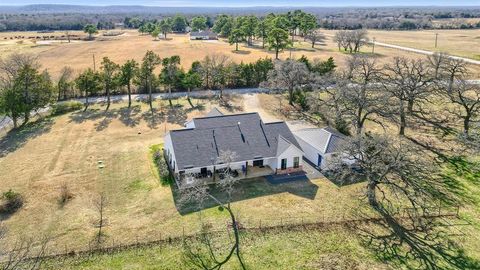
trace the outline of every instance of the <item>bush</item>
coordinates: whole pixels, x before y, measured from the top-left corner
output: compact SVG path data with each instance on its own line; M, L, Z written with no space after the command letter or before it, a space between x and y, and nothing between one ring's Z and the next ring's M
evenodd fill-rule
M170 171L166 162L163 155L163 149L162 151L163 144L158 144L160 145L152 145L150 148L152 154L152 158L155 165L157 169L162 186L163 185L167 186L173 184L174 179L173 178L173 177L170 173Z
M77 101L65 101L67 102L58 103L52 106L52 115L59 115L70 112L82 109L83 108L83 104L81 102Z
M21 194L10 189L9 191L3 193L1 199L2 199L2 203L0 206L0 213L11 214L15 212L22 207L24 202L23 197Z
M61 207L62 207L69 201L73 198L73 195L70 190L67 184L65 183L64 182L60 188L60 192L59 201L58 201Z

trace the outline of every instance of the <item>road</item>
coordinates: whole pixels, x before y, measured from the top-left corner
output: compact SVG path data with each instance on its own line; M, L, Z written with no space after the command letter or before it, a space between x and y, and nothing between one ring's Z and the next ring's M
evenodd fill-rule
M402 50L421 54L426 55L432 55L436 52L425 50L408 47L402 46L386 43L375 41L375 45L390 48ZM453 59L462 60L466 62L471 64L480 65L480 61L469 58L461 57L457 56L449 55L449 58ZM325 34L325 36L331 37L335 37L334 36L333 34ZM368 44L373 44L373 42L369 40Z

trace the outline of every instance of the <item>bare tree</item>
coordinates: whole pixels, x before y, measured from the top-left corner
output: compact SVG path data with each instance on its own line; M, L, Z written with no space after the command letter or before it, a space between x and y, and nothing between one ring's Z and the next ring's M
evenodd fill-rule
M443 62L445 63L442 66L443 79L447 80L448 84L448 91L450 92L452 89L453 85L457 79L464 79L468 73L467 67L465 62L463 60L459 59L448 58L448 60Z
M383 135L376 135L366 134L352 139L344 149L345 157L352 161L357 169L353 170L341 163L337 163L336 172L336 177L342 180L353 178L366 179L365 195L370 207L381 216L383 221L379 224L384 230L369 228L370 240L369 245L397 254L406 251L407 256L412 256L422 266L419 268L437 269L437 258L450 257L451 244L445 238L438 223L427 217L432 214L432 207L441 202L454 203L455 198L444 185L437 166L427 153L423 153L422 149L414 145L403 137L396 138ZM404 211L407 206L409 211Z
M95 225L98 229L98 231L96 237L96 241L97 245L101 245L104 234L103 229L105 227L106 223L105 213L105 209L107 205L108 204L106 195L104 193L100 193L94 202L94 205L98 213L98 220Z
M347 66L348 68L343 76L344 80L338 87L338 101L344 116L350 118L356 130L357 134L361 133L367 120L382 124L377 117L383 115L386 110L389 95L379 87L378 83L381 75L381 69L376 63L375 59L356 55L348 59Z
M313 49L317 43L325 40L325 35L322 35L324 34L319 31L321 30L316 29L311 31L304 37L311 42L312 46Z
M360 51L361 47L368 43L368 32L364 29L360 29L356 30L341 30L336 32L333 39L335 43L336 41L339 51L342 47L345 51L349 50L350 53L356 53Z
M199 240L203 247L201 248L194 248L192 244L185 240L184 243L185 256L188 261L195 266L202 269L220 269L235 255L239 262L241 269L246 269L245 265L242 258L240 248L240 229L238 221L234 212L231 206L232 196L235 190L235 186L239 179L232 174L231 163L236 160L236 153L229 150L221 150L217 159L216 164L220 164L224 167L220 170L220 178L218 185L222 192L227 195L225 199L221 199L208 191L206 186L197 186L181 189L181 203L187 203L192 202L196 204L198 210L202 210L207 199L211 201L222 210L226 210L230 218L231 223L229 227L231 228L234 236L234 241L228 249L227 247L227 252L220 260L220 255L216 253L213 247L211 236L206 230L200 215L200 219L202 228L202 233Z
M414 116L423 120L428 120L424 115L422 104L427 102L431 92L431 83L433 79L430 66L423 60L410 60L400 57L396 57L391 64L385 65L382 85L393 97L391 106L393 110L392 116L399 124L399 134L404 136L408 118Z
M463 120L463 133L468 136L470 128L472 122L476 121L480 121L480 119L476 120L480 115L480 85L476 84L470 83L464 80L457 80L452 83L449 82L448 88L444 92L444 93L452 103L458 105L456 108L449 108L450 112Z
M67 99L67 95L68 91L72 88L73 83L72 79L73 73L73 69L70 67L64 67L60 72L60 76L57 83L58 98L56 99L61 100L62 98L65 100Z
M433 54L428 56L427 59L430 65L434 71L434 76L433 76L436 80L440 78L442 74L442 70L445 63L448 59L449 56L445 53L441 52L436 52Z
M43 237L39 239L21 237L18 239L7 239L7 228L0 223L0 270L35 270L40 268L46 254L48 244L50 241L50 237Z
M206 88L220 89L220 98L223 98L223 91L225 87L227 80L227 70L226 68L231 62L229 57L225 55L221 54L214 54L208 55L201 61L201 66L200 73L205 83Z
M295 60L291 60L280 61L276 61L274 69L269 72L267 81L262 85L271 89L280 90L287 90L289 94L289 104L293 106L294 91L304 89L310 81L310 73L308 69L304 63L299 62Z

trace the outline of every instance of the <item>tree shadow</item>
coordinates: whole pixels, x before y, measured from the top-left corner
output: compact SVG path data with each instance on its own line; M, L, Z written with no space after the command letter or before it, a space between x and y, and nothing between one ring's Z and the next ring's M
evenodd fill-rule
M0 157L3 157L13 152L22 147L30 140L37 137L49 132L54 122L52 118L45 118L34 122L28 123L16 129L9 131L4 137L0 139Z
M187 115L186 110L183 109L183 106L177 104L171 107L168 107L165 113L166 113L167 117L167 122L183 126L187 120Z
M232 202L236 202L250 199L283 193L288 193L310 200L315 200L319 187L309 180L304 180L272 185L265 178L261 177L262 178L257 178L241 180L236 186L235 191L232 196ZM177 210L181 215L185 215L191 213L199 211L197 204L189 203L182 203L180 197L181 195L176 185L171 185L172 193ZM221 201L225 201L227 199L227 195L219 188L210 184L209 189L210 193ZM219 204L211 199L207 199L200 210L206 209L219 206L217 205Z
M141 114L141 118L146 122L148 127L153 129L157 129L159 124L163 122L162 121L165 116L163 112L157 114L158 110L154 108L153 111L149 110L144 112Z
M140 105L135 105L130 108L126 107L122 108L119 109L119 116L120 114L119 120L126 126L130 127L134 127L138 125L140 121L140 117L139 115L141 111Z
M104 110L96 109L89 109L85 111L78 111L71 114L70 113L69 119L70 117L70 122L78 123L82 123L88 120L92 121L97 120L104 116L105 112Z
M230 51L235 54L246 55L251 54L251 51L245 50L237 50L239 51L235 50Z
M416 235L416 237L410 237L408 241L414 241L416 248L414 253L402 238L398 238L398 231L396 232L382 219L370 219L367 223L355 225L355 229L358 231L362 245L373 252L378 259L383 262L394 266L394 268L409 269L480 269L480 261L467 255L462 247L451 238L448 229L456 225L449 222L443 222L442 219L431 220L426 222L434 223L435 228L431 231L422 231L423 228L413 228L407 224L401 224L396 230L400 228L405 232Z
M110 110L104 112L104 118L99 122L95 124L95 127L96 131L102 131L106 129L110 124L113 120L113 119L117 118L118 113L117 115L118 110Z

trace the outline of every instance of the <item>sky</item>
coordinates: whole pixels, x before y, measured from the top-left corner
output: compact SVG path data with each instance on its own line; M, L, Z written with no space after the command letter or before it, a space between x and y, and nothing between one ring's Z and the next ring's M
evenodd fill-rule
M399 0L395 1L389 0L298 0L294 1L290 0L264 1L256 0L0 0L0 5L11 5L50 4L94 5L98 6L113 5L138 5L172 7L192 6L213 7L235 7L258 6L337 6L425 6L480 6L480 0L459 0L455 1L439 0Z

